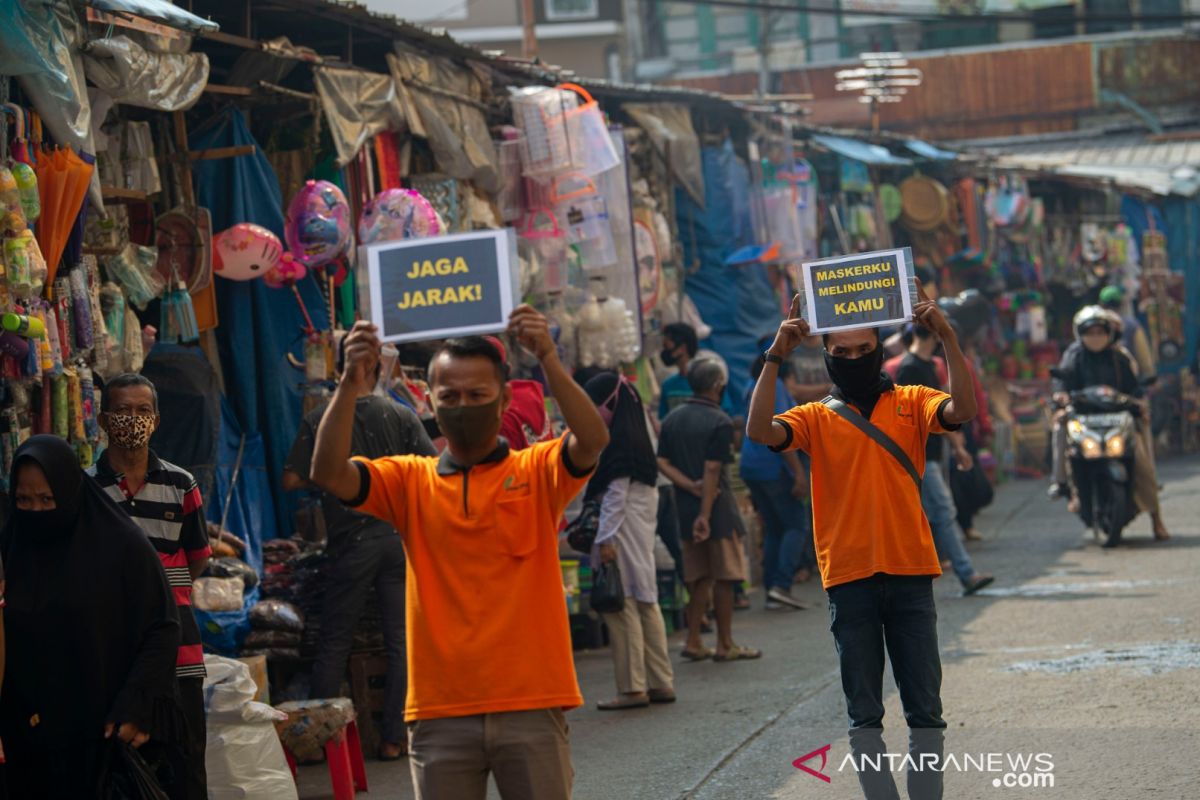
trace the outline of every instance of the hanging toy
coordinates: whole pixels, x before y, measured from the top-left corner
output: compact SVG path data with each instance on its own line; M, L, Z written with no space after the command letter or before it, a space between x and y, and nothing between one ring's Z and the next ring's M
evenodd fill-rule
M288 248L301 263L310 269L330 263L348 252L351 244L351 214L349 205L340 189L329 181L315 181L309 180L292 200L288 208L285 235Z
M27 222L30 226L40 217L41 207L36 174L31 166L25 163L17 161L12 164L12 172L17 185L22 209Z
M214 244L214 272L227 279L239 281L249 281L264 275L277 264L283 251L282 244L275 234L263 227L250 223L240 223L217 235Z
M434 207L420 192L410 189L388 189L379 193L363 208L358 225L358 238L362 244L435 236L445 232L445 226Z
M27 228L27 221L22 207L19 187L13 172L7 167L0 163L0 234L11 235L19 234Z

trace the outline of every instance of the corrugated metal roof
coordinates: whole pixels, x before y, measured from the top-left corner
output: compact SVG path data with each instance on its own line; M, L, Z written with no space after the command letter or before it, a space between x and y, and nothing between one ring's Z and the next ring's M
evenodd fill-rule
M1033 170L1113 181L1121 185L1144 189L1160 194L1194 195L1200 187L1200 132L1195 139L1157 139L1141 134L1122 134L1037 141L991 142L987 146L970 148L992 158L995 164L1002 168Z

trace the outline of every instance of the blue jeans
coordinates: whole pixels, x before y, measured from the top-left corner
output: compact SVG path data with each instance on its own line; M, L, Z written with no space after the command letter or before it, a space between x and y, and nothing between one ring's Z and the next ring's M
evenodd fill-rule
M975 573L973 565L965 549L954 503L939 466L934 463L928 463L922 483L922 505L929 521L939 558L951 560L954 572L964 586Z
M931 577L878 575L828 588L832 632L839 657L842 684L848 710L850 745L856 761L861 768L865 759L880 763L879 754L887 752L882 738L884 657L886 647L910 732L909 751L916 763L922 763L920 753L935 753L940 763L944 745L942 706L940 697L941 669L936 624L937 617ZM866 800L898 800L899 796L886 758L877 770L866 768L857 772ZM942 796L942 773L935 770L910 770L908 774L908 795L915 800L939 800Z
M746 480L754 505L764 521L763 569L764 583L768 590L774 588L789 590L798 568L813 565L812 514L807 504L791 495L792 481L787 477L771 481Z

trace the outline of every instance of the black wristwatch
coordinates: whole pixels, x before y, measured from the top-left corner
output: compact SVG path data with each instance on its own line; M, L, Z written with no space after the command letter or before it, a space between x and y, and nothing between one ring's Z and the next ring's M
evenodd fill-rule
M782 357L772 353L769 350L764 353L764 360L768 363L774 363L780 365L784 364L784 359Z

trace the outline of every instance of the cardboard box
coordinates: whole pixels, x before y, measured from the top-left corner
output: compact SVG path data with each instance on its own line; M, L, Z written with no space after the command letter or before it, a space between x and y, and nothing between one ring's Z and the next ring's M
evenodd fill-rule
M251 677L257 686L257 692L252 700L270 705L270 693L267 666L267 658L263 655L257 655L237 659L249 667Z

